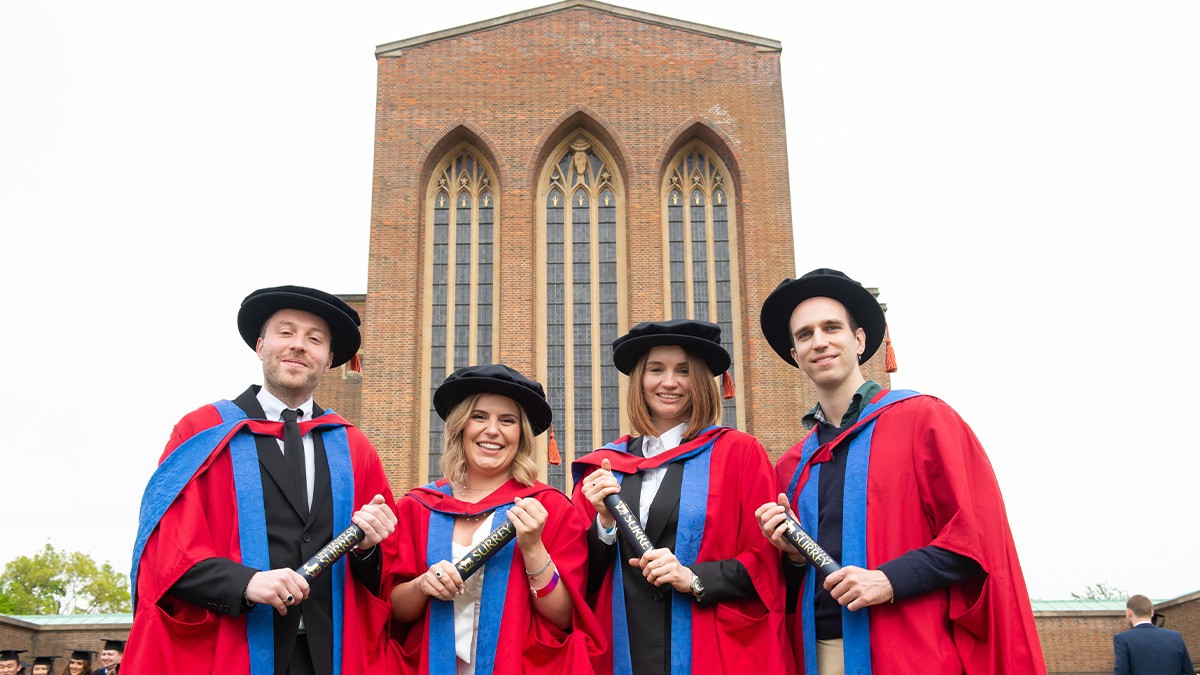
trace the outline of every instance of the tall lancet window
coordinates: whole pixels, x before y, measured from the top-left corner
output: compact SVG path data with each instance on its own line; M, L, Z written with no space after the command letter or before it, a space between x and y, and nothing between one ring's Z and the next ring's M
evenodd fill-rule
M667 252L664 289L670 318L689 318L713 322L721 326L723 344L734 357L731 372L736 385L741 379L742 365L738 356L742 352L734 347L742 344L742 325L734 318L741 315L737 269L735 211L735 189L726 166L710 148L698 141L685 146L668 165L663 185L665 208L664 246ZM723 402L722 422L727 425L742 426L740 396Z
M425 412L422 435L429 440L423 470L430 481L440 478L443 435L443 423L432 405L433 393L447 375L462 366L494 361L493 309L496 304L496 212L494 174L486 163L470 146L462 145L449 153L436 167L427 192L426 233L424 288L426 322L423 335L428 361L423 368L422 407Z
M554 412L555 433L563 464L548 467L547 480L551 485L569 490L569 461L619 436L623 411L619 373L611 364L611 344L625 324L623 186L610 155L589 135L580 131L556 148L539 175L540 224L538 244L543 290L544 331L538 331L538 373Z

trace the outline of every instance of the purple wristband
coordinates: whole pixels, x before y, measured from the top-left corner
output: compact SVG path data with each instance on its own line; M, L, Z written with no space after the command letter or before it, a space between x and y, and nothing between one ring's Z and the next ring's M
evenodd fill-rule
M535 598L542 598L548 596L554 589L560 580L561 579L556 569L553 573L551 578L547 584L540 589L536 589L530 586L530 590Z

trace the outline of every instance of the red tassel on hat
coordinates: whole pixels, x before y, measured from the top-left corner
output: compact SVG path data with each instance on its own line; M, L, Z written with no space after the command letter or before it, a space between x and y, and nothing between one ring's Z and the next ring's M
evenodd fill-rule
M724 399L726 400L734 398L735 394L735 388L733 380L728 370L722 374L722 394Z
M561 458L555 436L553 425L549 427L548 449L547 451L548 463L552 465L561 465Z
M898 368L894 351L890 338L890 334L887 328L885 328L885 371L888 373L896 373Z
M357 353L349 360L348 367L350 372L360 373L362 372L361 363L361 359Z

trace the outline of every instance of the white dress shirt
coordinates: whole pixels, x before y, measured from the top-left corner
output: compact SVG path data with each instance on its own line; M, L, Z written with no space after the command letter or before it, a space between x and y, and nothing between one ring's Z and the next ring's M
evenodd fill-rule
M302 435L302 443L304 448L308 506L311 507L315 483L315 451L312 433ZM289 407L262 387L257 394L257 398L265 414L266 419L274 421L282 421L282 411ZM312 419L314 402L311 397L297 408L301 411L297 419L298 422ZM284 450L284 443L283 439L277 439L281 454Z
M311 508L315 482L315 451L312 433L302 435L302 443L304 448L308 506ZM289 407L271 393L264 386L259 389L257 399L263 409L266 419L276 421L283 421L281 412ZM297 418L297 422L312 419L314 402L311 397L299 406L300 413ZM285 452L283 439L276 439L281 453ZM306 627L302 616L299 626L302 630Z
M650 507L665 477L668 467L664 465L657 468L642 470L642 481L639 497L639 519L644 529L647 524ZM682 437L687 425L686 421L670 429L658 437L648 435L643 437L642 452L646 458L651 458L677 447L682 441ZM599 516L597 516L599 539L604 543L610 545L616 541L616 528L607 531L599 522Z

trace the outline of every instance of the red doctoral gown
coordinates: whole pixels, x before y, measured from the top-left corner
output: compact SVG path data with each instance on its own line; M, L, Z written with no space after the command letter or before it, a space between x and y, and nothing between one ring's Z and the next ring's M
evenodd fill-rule
M246 614L231 616L172 598L167 592L195 563L218 556L241 562L237 503L228 441L214 449L167 510L146 543L139 565L136 615L121 668L136 673L170 673L174 675L204 675L217 672L251 673ZM361 584L347 570L343 598L342 675L377 672L386 661L387 633L390 605ZM390 504L393 498L378 456L364 434L335 414L324 418L346 426L354 483L353 510L370 501L375 494L383 494ZM176 448L196 434L221 424L223 418L213 404L189 413L175 427L159 463L166 459ZM395 535L379 544L385 566L394 555ZM300 425L305 430L312 422Z
M481 514L513 502L516 497L536 498L549 512L541 538L572 601L572 631L564 632L537 613L522 557L514 539L484 565L485 583L479 619L480 636L476 649L476 662L494 658L493 674L534 674L591 673L590 657L603 651L607 645L583 594L586 577L586 524L563 493L541 482L527 487L512 479L479 502L470 504L449 496L446 478L433 484L413 489L397 502L398 530L402 537L399 553L388 575L385 569L385 587L389 589L425 573L434 561L429 561L428 550L431 523L441 515L452 529L453 516ZM441 665L453 664L453 620L441 621L430 608L433 603L452 604L448 601L430 599L425 612L408 624L393 622L393 635L399 643L402 662L401 672L430 675L440 661L430 653L441 650ZM486 645L482 634L499 622L495 651ZM508 564L507 583L497 583L492 576ZM431 646L431 630L437 631L441 646ZM499 616L488 615L488 608L503 606ZM504 515L497 513L493 527L499 526ZM489 597L492 588L498 595L502 590L504 597Z
M966 423L945 402L930 396L918 395L886 406L872 414L868 408L858 423L831 443L818 449L805 467L799 467L804 441L787 451L776 466L780 485L787 486L798 477L793 495L793 508L814 464L829 461L831 447L856 435L874 420L866 484L866 564L870 570L913 549L933 545L974 559L984 572L976 579L925 595L869 608L871 669L875 674L954 673L1019 675L1046 671L1028 596L997 480L984 450ZM803 639L799 615L795 616L793 643L799 673L803 671ZM885 390L875 398L876 403L890 392Z

